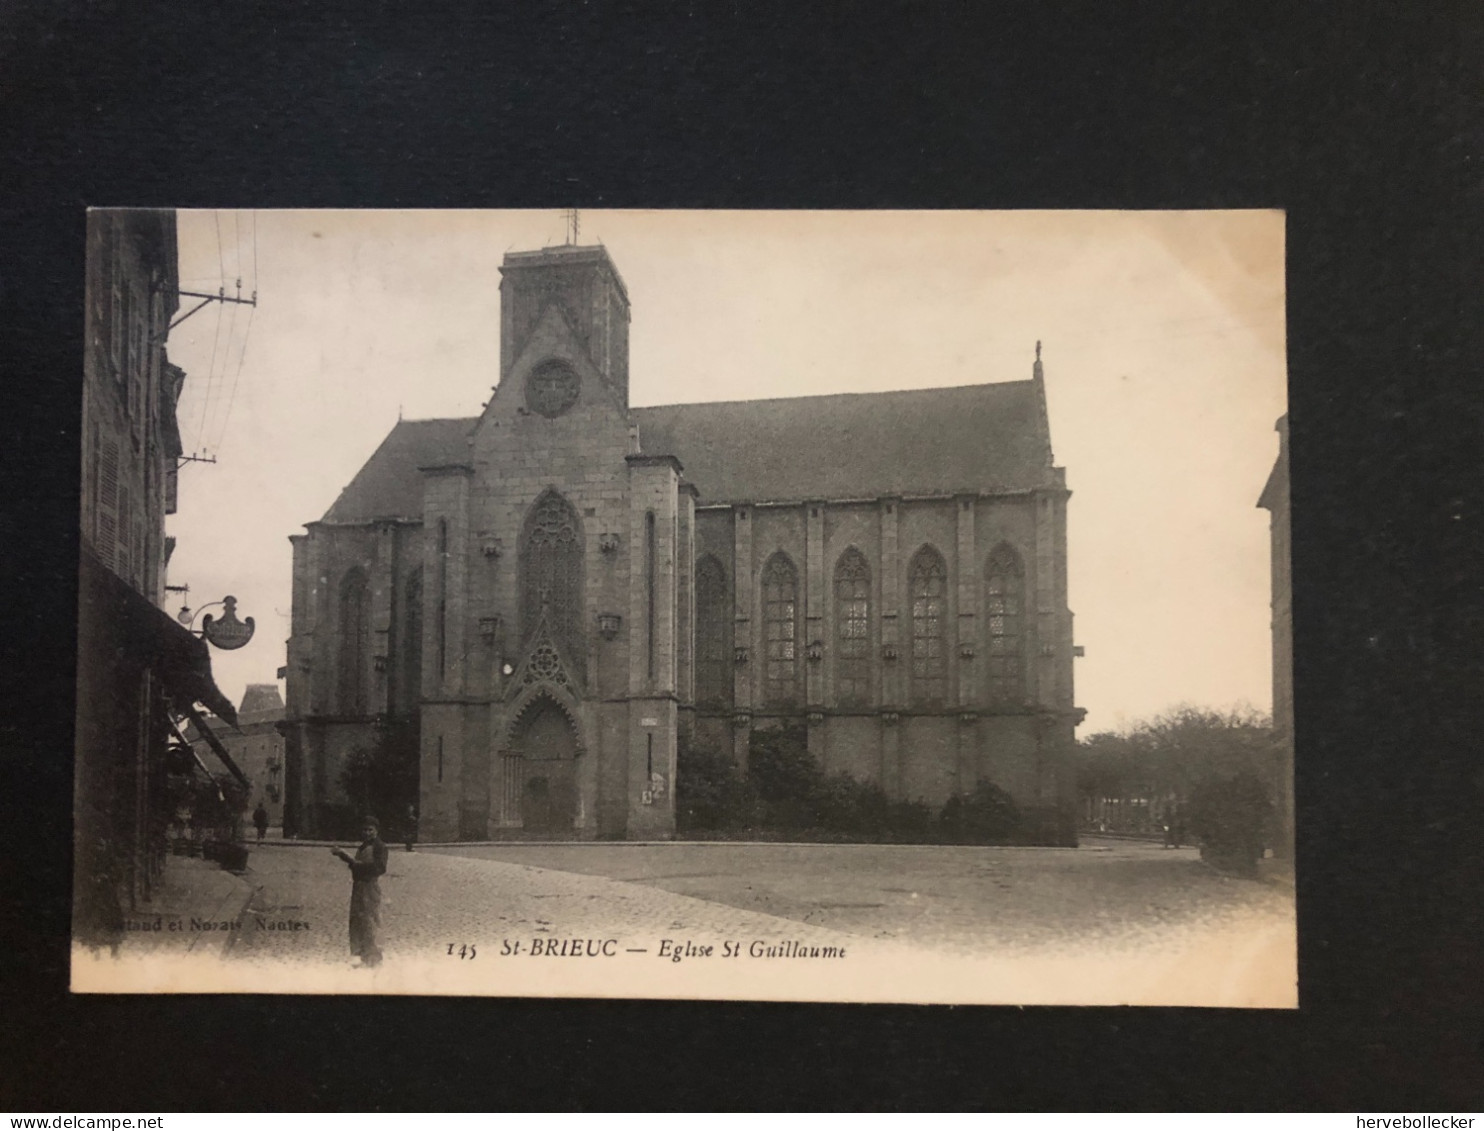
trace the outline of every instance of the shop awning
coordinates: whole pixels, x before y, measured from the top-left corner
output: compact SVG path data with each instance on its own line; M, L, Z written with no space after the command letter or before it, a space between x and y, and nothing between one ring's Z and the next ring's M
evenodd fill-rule
M224 745L217 737L198 711L193 707L189 707L185 712L199 734L237 780L247 789L251 791L251 783L232 758ZM191 751L198 764L205 770L207 769L189 740L172 721L170 727L176 738Z
M80 600L93 606L86 612L95 619L101 617L113 621L125 646L159 678L178 713L189 715L198 703L234 727L238 719L235 707L214 683L207 643L185 628L84 551L81 563Z

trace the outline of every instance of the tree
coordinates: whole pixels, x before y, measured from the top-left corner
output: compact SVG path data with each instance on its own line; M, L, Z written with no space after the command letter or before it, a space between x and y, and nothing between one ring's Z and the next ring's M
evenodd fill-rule
M408 808L417 803L419 788L419 760L416 728L409 724L389 724L382 728L376 741L369 747L357 748L348 756L339 776L340 785L356 811L352 818L359 832L359 821L366 815L375 816L386 828L398 827L405 821Z
M1008 792L981 778L968 795L954 794L948 798L938 818L942 838L952 843L989 844L1006 844L1011 842L1020 830L1020 814L1014 800Z
M1240 774L1250 774L1258 785L1272 788L1267 782L1272 736L1271 718L1243 705L1227 711L1182 705L1119 732L1104 732L1090 736L1078 743L1078 784L1083 797L1095 799L1104 797L1154 799L1184 809L1199 785L1210 780L1230 781Z
M753 806L752 792L736 767L730 754L688 740L682 742L678 755L675 800L678 831L717 830L745 824Z
M1216 866L1246 875L1252 874L1262 853L1264 828L1272 811L1267 789L1254 770L1243 768L1229 775L1213 773L1202 779L1194 789L1189 805L1190 828L1201 841L1201 857Z
M812 827L818 822L817 803L824 776L819 764L807 748L807 732L796 729L783 729L776 731L754 731L750 737L748 778L761 804L761 819L766 825L783 830L797 830Z

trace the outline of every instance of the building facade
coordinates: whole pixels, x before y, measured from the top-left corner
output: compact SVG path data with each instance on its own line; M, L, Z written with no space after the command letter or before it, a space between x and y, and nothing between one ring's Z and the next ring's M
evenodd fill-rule
M1293 660L1288 417L1284 416L1274 425L1279 437L1279 454L1257 505L1269 511L1271 559L1271 619L1273 690L1273 763L1271 768L1276 836L1275 856L1293 858L1295 814L1293 773L1294 741Z
M204 718L247 781L249 812L261 803L269 815L269 829L281 829L283 824L284 776L284 739L278 727L284 716L284 701L276 684L248 684L236 712L236 724L230 730L214 716L207 714ZM208 740L192 726L185 731L197 756L203 763L210 764L214 752Z
M164 517L175 509L177 459L182 453L175 412L185 375L167 360L164 341L178 304L175 217L172 211L90 211L87 222L87 294L82 417L82 467L75 801L75 926L79 940L113 943L120 909L147 901L164 865L169 748L175 718L191 714L199 703L231 722L235 709L213 684L207 646L162 610L170 548Z
M1030 380L926 391L639 408L629 406L629 293L604 249L569 246L507 255L502 268L499 384L479 419L400 422L321 519L293 538L294 581L286 708L288 827L304 836L321 831L339 806L338 766L397 726L417 728L422 836L426 841L537 836L643 838L673 834L676 767L682 748L729 750L744 770L753 733L795 727L824 768L880 783L890 797L937 804L988 779L1036 814L1047 841L1074 839L1072 617L1067 605L1065 475L1052 458L1039 347Z

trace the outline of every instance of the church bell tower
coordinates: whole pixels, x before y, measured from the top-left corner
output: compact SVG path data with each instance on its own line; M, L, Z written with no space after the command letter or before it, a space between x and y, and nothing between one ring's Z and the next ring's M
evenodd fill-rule
M630 306L626 288L605 247L564 245L533 251L508 253L501 267L501 382L506 378L547 308L554 305L572 329L604 383L611 389L623 409L627 411L629 378L628 349Z

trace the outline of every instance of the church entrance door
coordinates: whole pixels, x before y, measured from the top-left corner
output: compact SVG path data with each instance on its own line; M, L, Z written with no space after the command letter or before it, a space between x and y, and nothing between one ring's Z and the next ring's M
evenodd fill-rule
M576 736L565 714L553 703L545 702L536 706L524 722L516 738L515 749L521 756L522 775L520 804L523 829L528 832L551 833L571 831L576 813L576 787L575 760L577 752Z

